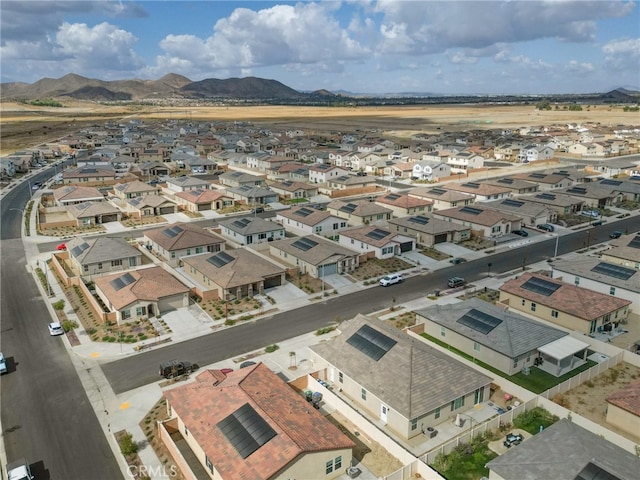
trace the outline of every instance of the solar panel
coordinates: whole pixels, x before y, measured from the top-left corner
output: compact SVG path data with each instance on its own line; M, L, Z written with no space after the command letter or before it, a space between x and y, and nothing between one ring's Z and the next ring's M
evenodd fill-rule
M552 282L536 277L532 277L528 280L522 286L522 288L545 296L549 296L559 289L561 285L556 283Z
M353 213L357 207L357 205L350 203L341 207L339 210L344 212L347 213Z
M384 197L385 198L391 201L394 201L402 197L398 194L389 194Z
M461 185L469 188L478 189L480 186L480 184L472 182L467 183Z
M137 197L129 201L132 206L137 206L143 199L143 197Z
M605 179L598 182L602 185L607 185L618 186L622 184L623 182L618 180L606 179Z
M217 427L244 460L265 444L271 439L276 436L276 433L266 421L246 402L244 405L218 423Z
M318 243L308 238L300 238L292 244L292 246L306 252L307 251L312 248L318 245Z
M426 217L422 216L415 216L417 217L412 217L408 219L409 222L416 223L422 225L426 225L429 221L430 220Z
M514 180L510 178L503 178L499 180L498 179L498 183L509 184L509 185L513 184L513 182Z
M344 175L339 177L333 179L333 181L344 182L349 180L349 176Z
M471 309L464 315L457 320L457 322L474 330L485 335L491 332L495 328L502 323L501 319L485 313L476 309Z
M501 202L502 205L513 207L521 207L526 204L525 203L525 202L509 199L506 199Z
M129 285L135 282L135 278L129 273L127 273L120 277L120 280L124 283L125 287L127 285Z
M173 238L183 231L182 227L176 226L175 226L170 228L163 230L163 234L167 236L168 237Z
M244 219L239 219L232 222L232 226L233 225L239 228L245 228L251 221L251 220L247 218L242 218Z
M75 257L76 257L83 253L85 250L89 248L89 244L85 242L83 242L83 243L71 249L71 255Z
M477 215L483 212L483 210L467 206L464 207L460 209L460 212L472 215Z
M535 198L538 198L548 200L554 200L556 199L556 195L547 193L543 193L535 196Z
M313 213L315 211L305 207L303 207L298 210L294 212L294 215L305 217Z
M390 235L390 232L383 230L379 229L375 229L364 235L375 240L381 240L381 239L386 237L386 236Z
M447 191L443 189L439 188L434 188L428 191L431 193L437 195L441 195L446 193Z
M601 262L590 270L595 273L600 273L612 277L624 280L627 280L636 273L636 270L631 269L623 267L618 265Z
M282 182L282 185L288 187L292 186L294 183L293 181L289 180L287 181Z
M347 343L360 351L374 360L377 361L385 355L397 342L397 341L389 337L367 325L362 325L352 336L347 339Z
M226 265L234 260L234 257L223 251L206 259L207 261L218 268L220 268Z
M122 289L125 285L121 278L119 277L109 282L113 289L117 291L118 291Z
M531 173L529 176L529 177L538 179L542 179L546 177L546 174L536 173Z
M627 245L629 247L633 248L640 249L640 235L636 235Z

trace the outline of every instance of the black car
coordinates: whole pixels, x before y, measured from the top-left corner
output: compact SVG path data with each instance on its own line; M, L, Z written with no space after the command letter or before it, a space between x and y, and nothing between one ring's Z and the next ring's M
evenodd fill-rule
M614 239L620 238L622 234L622 232L618 230L616 230L609 234L609 238Z
M466 258L456 257L448 261L451 263L455 265L466 262Z
M553 225L544 223L546 224L538 224L537 227L538 229L549 232L554 232L555 229Z
M513 230L512 233L522 237L528 237L529 234L528 233L526 230Z
M511 433L506 436L505 442L504 440L503 444L506 448L510 448L513 445L518 445L522 442L523 438L524 437L520 434L515 434Z

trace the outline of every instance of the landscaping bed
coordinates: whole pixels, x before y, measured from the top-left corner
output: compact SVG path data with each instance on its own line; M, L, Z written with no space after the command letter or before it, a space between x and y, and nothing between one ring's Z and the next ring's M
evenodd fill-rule
M399 258L393 257L395 258L383 259L374 258L360 264L354 271L350 272L350 275L358 280L368 280L374 283L378 281L379 278L387 274L409 269L415 266Z
M448 480L477 480L481 478L489 476L489 469L485 467L486 463L499 456L488 447L489 442L497 439L502 436L492 432L487 432L487 434L481 434L476 436L468 443L461 443L448 455L439 454L430 466Z

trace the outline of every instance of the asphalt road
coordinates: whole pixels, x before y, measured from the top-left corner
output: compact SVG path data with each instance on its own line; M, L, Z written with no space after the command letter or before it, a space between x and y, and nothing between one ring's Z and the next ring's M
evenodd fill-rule
M103 371L116 394L121 393L158 380L158 367L161 362L174 359L189 361L205 365L232 358L296 336L311 332L339 320L350 319L358 313L366 314L388 308L395 304L400 304L431 292L445 289L448 277L461 276L471 283L491 273L496 274L516 269L521 266L539 262L554 256L556 241L554 237L547 240L426 274L408 278L402 283L385 288L376 286L347 295L332 298L323 303L317 303L186 341L102 365ZM632 217L618 221L607 223L599 227L593 227L560 237L558 243L558 255L583 248L589 241L590 245L606 241L610 232L617 229L624 231L638 231L637 218Z
M20 237L22 224L22 211L13 209L24 209L29 197L29 185L25 182L8 193L0 203L1 230L0 319L0 348L8 360L9 372L0 378L0 415L7 460L11 462L24 457L31 463L32 472L38 480L115 479L123 477L68 354L61 339L49 336L46 324L51 318L32 276L26 269L25 251ZM35 175L30 181L42 181L54 174L54 169Z

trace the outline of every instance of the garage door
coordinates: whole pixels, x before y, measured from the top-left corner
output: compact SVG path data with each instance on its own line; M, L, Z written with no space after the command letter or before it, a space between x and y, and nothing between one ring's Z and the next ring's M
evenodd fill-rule
M411 241L407 242L405 242L400 244L400 250L401 252L405 252L412 251L413 249L413 242Z
M282 284L282 277L283 276L279 275L264 280L264 289L279 286Z
M159 302L159 308L161 313L169 311L176 310L184 306L185 296L185 295L181 294L163 298Z
M329 264L325 265L322 267L318 267L318 276L319 278L325 275L337 274L338 272L337 264L335 263L333 264ZM324 268L324 272L323 274L323 270Z
M102 218L102 223L116 222L117 220L117 214L111 214L109 215L103 215Z
M171 206L169 207L164 207L159 209L160 214L171 214L175 212L175 208Z
M447 234L446 233L442 234L439 234L435 236L434 242L435 244L448 242L447 241Z
M199 204L198 207L198 211L202 211L209 210L211 209L211 205L208 203L206 204Z

